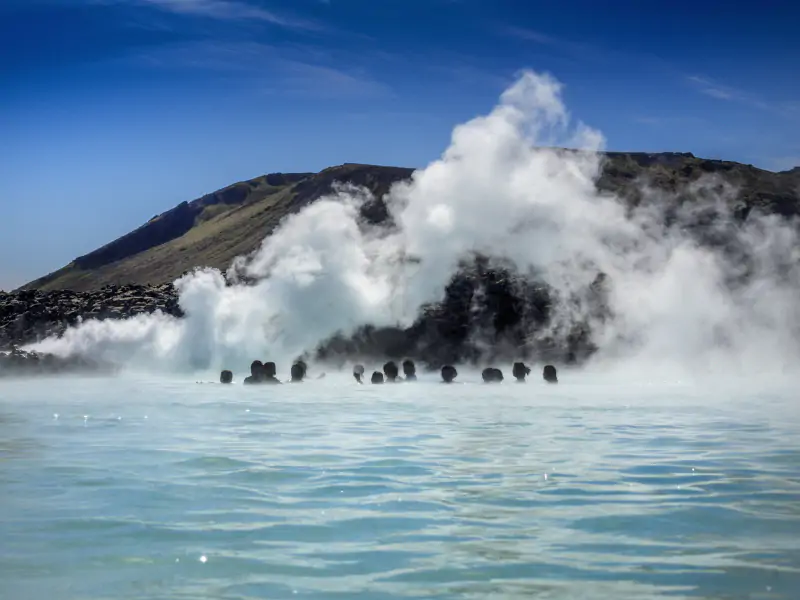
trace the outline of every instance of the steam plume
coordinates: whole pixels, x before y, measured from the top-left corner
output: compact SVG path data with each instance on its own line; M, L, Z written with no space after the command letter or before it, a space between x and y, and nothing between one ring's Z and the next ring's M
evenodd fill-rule
M344 188L289 217L253 256L237 258L226 276L214 269L202 269L177 280L184 320L158 315L121 321L87 322L39 345L36 349L64 354L80 352L150 367L199 368L271 355L287 360L338 332L347 333L364 324L411 325L423 304L439 300L460 261L474 252L512 262L519 273L533 275L549 284L561 299L580 295L601 271L608 275L611 319L599 323L580 302L560 304L551 323L554 328L582 319L593 321L600 363L639 361L653 365L714 369L737 368L744 363L763 369L782 368L799 358L797 293L800 289L795 228L775 218L753 216L742 226L735 223L728 209L735 192L714 181L699 182L697 205L681 206L643 187L645 200L635 210L595 186L602 169L602 134L572 120L561 100L561 86L552 76L525 71L490 113L455 128L450 145L439 160L416 172L410 181L395 186L386 199L395 228L368 228L359 222L359 207L371 198L365 190ZM714 211L713 227L728 241L725 251L702 244L685 226L697 221L700 207ZM236 284L247 277L255 285ZM574 147L577 151L558 150L558 146Z

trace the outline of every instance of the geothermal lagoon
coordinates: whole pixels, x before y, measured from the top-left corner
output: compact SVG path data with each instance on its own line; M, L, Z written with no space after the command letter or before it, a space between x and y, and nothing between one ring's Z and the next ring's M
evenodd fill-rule
M669 379L631 370L628 376L561 371L559 386L548 386L535 376L526 384L481 385L479 372L459 369L460 385L441 385L436 374L421 373L418 383L358 386L348 372L328 372L326 379L281 386L198 384L196 378L123 375L117 378L5 380L0 392L0 598L14 600L64 599L429 598L714 598L793 599L800 586L800 407L791 379Z

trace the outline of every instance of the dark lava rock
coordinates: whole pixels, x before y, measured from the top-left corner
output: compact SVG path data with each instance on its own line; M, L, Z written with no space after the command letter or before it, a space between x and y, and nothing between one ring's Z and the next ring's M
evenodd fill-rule
M67 327L78 324L81 320L131 317L140 314L150 314L159 310L167 314L180 317L182 313L178 304L177 294L172 285L163 285L156 287L136 285L108 286L96 291L78 293L70 290L62 290L43 292L36 290L26 290L10 293L0 292L0 351L9 351L16 347L37 342L48 337L61 335Z
M533 362L580 363L589 358L597 349L592 342L592 325L588 322L573 323L570 327L553 327L553 305L566 301L583 306L593 322L602 322L610 313L607 305L605 276L601 272L580 297L564 299L558 298L554 290L532 278L520 275L511 268L477 257L472 264L464 264L445 289L444 299L440 302L423 307L415 323L409 328L380 328L364 326L350 336L338 335L324 342L316 349L315 358L336 363L380 357L398 360L408 356L416 357L430 370L437 370L447 364L475 364L483 362L504 362L520 357Z

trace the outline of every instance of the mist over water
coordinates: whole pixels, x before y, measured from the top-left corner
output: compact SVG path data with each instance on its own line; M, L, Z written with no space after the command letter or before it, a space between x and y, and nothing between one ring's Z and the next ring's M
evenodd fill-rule
M633 208L595 186L602 170L603 135L571 118L561 98L561 84L550 76L526 71L502 96L493 111L454 128L451 143L439 160L416 172L411 180L395 186L385 198L394 227L366 227L359 218L359 208L372 198L365 190L344 187L287 218L254 255L237 259L227 273L203 268L176 281L186 318L179 320L163 315L142 316L120 321L89 321L33 348L59 354L83 353L146 369L197 369L247 363L254 358L288 361L336 333L350 333L363 324L410 326L424 304L439 301L461 261L477 253L513 264L517 272L547 283L561 300L549 325L551 331L588 320L599 350L592 360L597 369L636 368L678 372L783 371L800 357L798 293L800 289L796 228L782 219L752 214L740 225L731 216L735 190L712 179L701 180L689 192L694 199L682 205L642 182L643 201ZM600 272L607 274L608 317L593 316L583 296ZM725 242L702 245L691 225L713 216L702 235Z

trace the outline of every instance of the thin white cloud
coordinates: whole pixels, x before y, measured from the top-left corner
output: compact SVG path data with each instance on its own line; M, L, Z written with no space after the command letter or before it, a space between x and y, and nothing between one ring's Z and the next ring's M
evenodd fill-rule
M742 99L745 95L741 92L729 87L722 85L707 78L699 76L690 76L686 78L700 93L721 100L731 100Z
M606 50L591 44L575 42L543 33L539 31L529 29L515 26L506 26L500 28L499 32L501 35L508 36L522 40L551 48L571 57L584 60L595 60L605 59L607 54Z
M374 97L391 95L390 89L357 67L344 69L327 64L312 50L304 51L302 47L277 47L255 42L226 42L205 41L162 46L140 51L129 59L135 64L149 68L176 69L199 69L233 75L245 75L255 86L269 93L325 97Z
M635 53L624 52L616 49L595 43L584 41L576 41L556 36L539 31L521 27L505 25L495 29L496 33L505 37L509 37L539 45L548 48L556 54L574 61L608 65L613 64L618 64L623 61L629 67L636 65L640 68L654 69L655 68L668 72L675 70L669 64L658 56L650 53L644 48Z
M707 77L694 75L687 77L687 81L700 93L718 100L733 102L789 118L800 117L800 102L793 101L785 102L777 102L769 101L755 94L720 83Z
M317 31L324 28L320 25L310 21L292 18L243 1L235 0L133 0L138 4L152 7L175 14L202 17L219 20L240 21L259 21L290 29Z
M725 100L733 99L733 95L728 91L722 89L716 88L707 88L701 91L703 93L714 98Z
M512 26L510 27L504 28L505 33L521 39L545 45L558 45L563 43L553 37L534 30Z
M332 97L372 97L389 95L390 91L388 87L362 74L349 72L336 68L292 60L282 59L277 65L282 73L281 92L286 93Z
M572 41L547 34L539 31L513 26L504 26L497 31L501 34L546 47L581 62L609 62L625 60L629 63L636 61L662 70L673 77L684 78L697 92L720 101L734 102L764 111L773 113L786 118L800 119L800 101L769 101L758 95L720 83L708 77L697 75L687 75L668 62L657 56L642 52L635 54L627 54L594 44Z
M703 119L692 116L680 116L674 115L664 116L642 115L632 117L633 122L644 125L655 127L669 127L693 125L698 125L704 123Z

